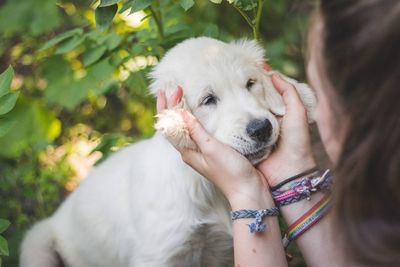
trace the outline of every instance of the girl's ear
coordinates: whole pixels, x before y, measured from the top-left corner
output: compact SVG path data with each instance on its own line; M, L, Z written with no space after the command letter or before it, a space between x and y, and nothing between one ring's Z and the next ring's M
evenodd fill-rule
M313 90L305 83L301 83L278 72L274 71L267 72L266 73L264 69L263 78L263 84L265 92L265 100L270 109L272 113L279 116L283 116L285 113L285 106L282 98L280 94L276 90L272 83L271 78L271 74L278 74L285 80L293 85L296 89L305 107L307 112L308 122L311 123L315 121L315 110L317 103L317 99L315 94Z

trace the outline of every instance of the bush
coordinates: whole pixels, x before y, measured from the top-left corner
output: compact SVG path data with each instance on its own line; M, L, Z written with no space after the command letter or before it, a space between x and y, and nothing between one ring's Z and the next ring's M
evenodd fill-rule
M282 0L266 1L261 10L259 0L197 0L104 0L98 1L60 0L30 0L18 1L8 0L0 6L0 69L4 69L11 63L16 73L11 85L12 95L19 95L15 108L7 114L8 124L0 114L0 193L1 197L0 218L11 220L11 228L4 234L10 243L10 257L4 258L6 266L17 266L18 247L23 232L34 222L51 214L62 200L79 182L95 162L103 160L108 154L125 145L153 134L154 101L147 93L147 73L169 48L189 37L204 35L228 41L243 37L258 38L266 48L270 63L273 67L299 79L304 79L302 48L304 33L312 1L296 0ZM8 126L8 132L1 133ZM302 266L300 261L294 266Z

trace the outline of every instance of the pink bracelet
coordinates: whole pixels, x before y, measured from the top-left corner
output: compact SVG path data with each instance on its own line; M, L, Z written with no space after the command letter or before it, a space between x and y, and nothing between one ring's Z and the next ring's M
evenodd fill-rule
M282 206L294 203L304 199L310 199L312 193L319 191L328 191L332 184L332 179L333 177L329 169L323 173L316 171L306 176L300 177L287 183L281 185L281 187L272 191L272 195L275 202L277 206Z

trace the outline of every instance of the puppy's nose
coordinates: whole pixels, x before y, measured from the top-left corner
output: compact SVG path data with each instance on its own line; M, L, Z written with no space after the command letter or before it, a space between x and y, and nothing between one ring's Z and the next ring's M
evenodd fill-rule
M269 137L270 137L272 130L272 126L271 122L267 119L256 119L252 121L247 125L246 130L247 134L254 140L260 142L267 142Z

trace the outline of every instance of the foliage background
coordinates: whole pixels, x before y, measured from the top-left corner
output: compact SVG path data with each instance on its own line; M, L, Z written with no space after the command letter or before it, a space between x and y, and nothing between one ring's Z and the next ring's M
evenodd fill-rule
M140 3L150 3L153 10L148 8L132 14L118 12L111 25L103 31L96 30L95 13L96 4L89 0L0 0L0 73L11 64L16 72L11 87L12 91L20 93L15 109L8 116L16 121L11 130L0 139L0 217L11 221L11 226L3 235L9 240L10 256L3 259L4 266L18 266L18 251L23 232L36 221L51 214L59 204L79 183L93 164L102 160L110 153L125 145L153 135L154 100L147 93L147 71L156 63L167 49L186 38L204 35L227 41L245 37L252 38L252 31L234 7L227 0L218 5L208 0L196 0L194 6L187 11L182 7L188 7L192 1L165 0L131 0L131 8L140 10ZM305 80L303 51L307 22L313 4L313 0L266 0L260 23L261 42L266 48L268 58L272 67L301 80ZM292 262L291 266L305 266L297 255ZM161 34L154 16L161 18L163 29ZM235 2L253 3L258 1L244 0ZM119 12L127 6L119 3Z

